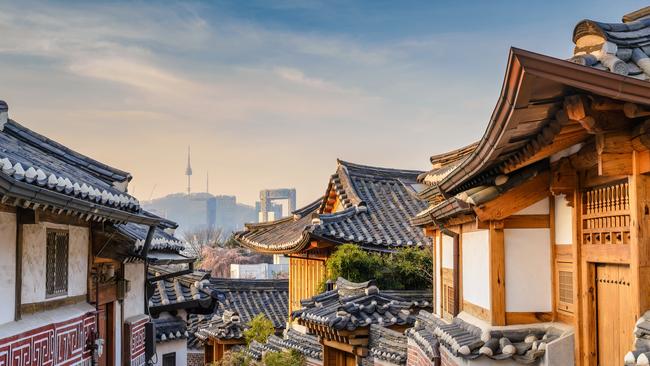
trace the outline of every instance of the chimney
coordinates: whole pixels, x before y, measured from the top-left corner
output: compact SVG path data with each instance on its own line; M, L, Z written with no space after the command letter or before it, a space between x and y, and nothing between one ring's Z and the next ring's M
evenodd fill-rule
M1 100L0 101L0 131L4 130L4 125L7 123L8 119L8 106L6 102Z

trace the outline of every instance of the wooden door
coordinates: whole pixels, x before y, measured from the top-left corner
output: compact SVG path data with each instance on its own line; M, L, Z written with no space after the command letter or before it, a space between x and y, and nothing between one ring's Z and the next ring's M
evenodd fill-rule
M630 280L630 271L628 265L596 264L597 330L598 360L600 366L617 365L621 364L625 354L633 347L633 333L635 321L634 312L632 308Z
M99 338L105 340L107 339L107 317L106 304L101 304L98 309L98 326ZM108 366L107 355L106 343L105 342L103 351L101 357L98 358L97 366Z
M357 365L355 356L351 354L337 349L329 346L324 346L324 366L355 366Z

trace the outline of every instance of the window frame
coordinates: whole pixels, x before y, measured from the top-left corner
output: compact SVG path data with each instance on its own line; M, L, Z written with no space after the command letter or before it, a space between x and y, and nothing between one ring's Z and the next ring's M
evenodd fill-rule
M68 230L46 228L46 254L45 259L46 263L45 278L45 298L48 299L68 296L69 290L69 271L70 249L70 236ZM64 275L60 278L57 277L56 271L59 265L57 255L64 252L59 250L59 246L65 244L65 266L61 266L62 270L64 267ZM54 238L54 260L50 260L50 256L52 253L50 247L53 244L49 241L52 235ZM65 241L60 242L56 239L65 237ZM59 280L64 284L58 284ZM54 268L50 267L54 264ZM55 274L51 274L53 270ZM50 283L54 280L54 284Z
M170 352L162 355L161 365L164 366L176 366L176 352ZM173 364L169 365L165 363L166 361L169 362L170 358L172 363ZM167 357L167 361L166 359Z

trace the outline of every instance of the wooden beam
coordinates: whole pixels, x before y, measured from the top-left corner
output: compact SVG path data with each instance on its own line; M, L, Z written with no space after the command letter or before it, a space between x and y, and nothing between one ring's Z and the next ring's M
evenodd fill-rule
M536 215L514 215L510 216L503 220L504 228L509 229L521 229L544 228L550 228L550 219L549 215L545 214L538 214Z
M473 209L480 221L502 220L523 209L549 196L549 185L550 175L548 171L544 171L525 182L505 192L496 198Z
M519 160L508 163L501 169L504 174L507 174L523 167L545 159L557 152L561 151L581 142L587 138L588 134L583 130L578 130L580 131L565 133L562 131L558 134L550 144L540 147L538 151L529 156L522 156ZM566 127L566 129L570 129L572 127Z
M598 156L598 175L605 176L628 175L632 174L632 137L629 131L618 131L614 132L604 133L596 135L596 149Z
M490 259L489 264L490 276L490 318L491 324L497 326L506 325L505 282L505 255L503 222L499 221L491 221L489 232L489 253Z
M550 322L553 320L553 316L552 312L506 312L506 321L507 325L512 325L531 324L543 322Z

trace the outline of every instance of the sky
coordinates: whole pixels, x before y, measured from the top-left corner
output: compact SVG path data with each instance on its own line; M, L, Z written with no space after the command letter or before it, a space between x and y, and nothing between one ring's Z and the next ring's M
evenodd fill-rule
M8 103L10 118L80 152L133 174L129 191L142 201L186 190L185 168L188 144L192 148L193 191L206 191L206 175L210 176L209 193L237 195L240 202L254 204L261 189L296 187L299 204L306 204L324 194L329 176L335 172L337 158L367 165L426 170L429 156L466 145L481 138L499 94L510 46L565 59L572 55L572 27L583 18L617 23L624 14L647 5L640 1L320 1L316 0L236 1L96 1L0 2L0 98Z

